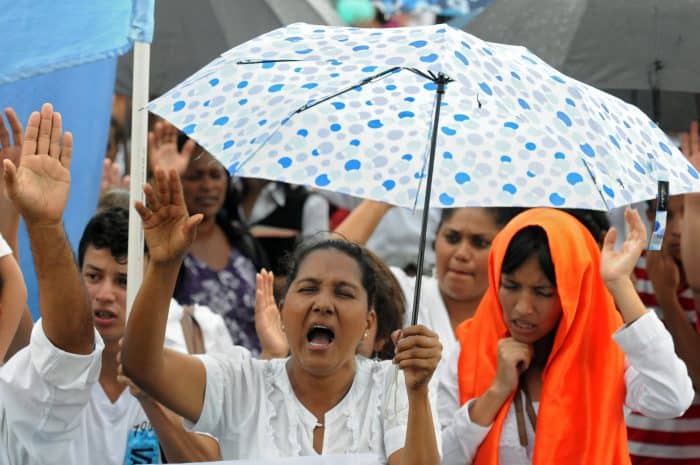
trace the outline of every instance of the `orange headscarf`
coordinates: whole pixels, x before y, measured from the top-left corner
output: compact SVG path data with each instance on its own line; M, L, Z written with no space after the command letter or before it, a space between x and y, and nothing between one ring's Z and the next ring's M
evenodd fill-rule
M573 216L558 210L538 208L525 211L512 220L494 239L489 257L489 287L473 318L461 324L455 331L461 347L458 370L461 403L482 395L491 384L496 374L496 352L498 340L508 336L498 295L501 278L501 268L508 245L518 231L528 226L539 225L546 233L556 276L558 294L562 305L562 314L550 355L542 376L542 384L532 465L566 464L617 465L630 463L623 411L625 393L624 376L624 356L610 336L622 325L622 321L600 277L600 252L594 239ZM475 465L498 465L498 449L504 421L512 400L512 395L499 412L490 431L482 443L474 460Z

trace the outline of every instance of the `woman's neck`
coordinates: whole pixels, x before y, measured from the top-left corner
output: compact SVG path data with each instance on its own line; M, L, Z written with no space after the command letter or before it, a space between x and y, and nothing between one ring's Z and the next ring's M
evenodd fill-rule
M202 221L197 228L197 238L204 239L210 237L214 232L217 226L216 218L212 216L213 217L205 217Z
M325 376L313 375L301 367L292 356L287 363L287 370L291 385L297 398L322 424L325 413L330 410L342 400L350 389L354 380L356 367L354 358L338 369L335 373Z
M448 314L453 331L464 321L473 317L481 299L468 300L468 301L452 299L441 292L440 293L444 304Z

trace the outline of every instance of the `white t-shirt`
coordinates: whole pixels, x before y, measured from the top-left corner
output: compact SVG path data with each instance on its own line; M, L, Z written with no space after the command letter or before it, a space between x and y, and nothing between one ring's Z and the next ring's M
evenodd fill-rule
M234 345L230 334L221 315L215 313L206 306L193 305L193 314L194 318L201 329L205 349L207 353L226 351ZM166 329L165 342L166 347L186 353L187 347L181 322L184 311L183 307L175 299L171 299L170 304Z
M260 360L253 358L248 350L237 346L222 354L209 354L200 356L206 370L206 389L203 410L193 429L211 434L219 440L224 460L287 457L318 455L313 448L313 431L317 420L295 396L286 369L287 359ZM408 404L403 373L390 362L379 362L357 356L356 361L356 374L351 388L344 398L326 414L324 420L325 432L322 454L375 453L385 462L392 453L404 447L408 414ZM433 407L433 421L437 426L436 411ZM436 425L436 435L439 445L439 433Z
M34 326L30 346L17 353L0 372L0 404L10 401L13 407L23 405L21 409L7 409L2 425L2 441L6 441L10 465L30 463L28 453L41 455L32 459L31 463L48 463L122 465L128 453L134 463L152 463L146 457L154 457L153 463L160 463L159 447L150 423L138 400L126 388L114 404L107 396L98 381L101 365L102 340L96 332L97 344L88 364L85 357L63 352L48 341L39 320ZM166 330L166 348L187 352L178 318L178 326ZM56 429L63 435L32 434L35 426L41 424L43 415L48 416L49 420L65 426ZM205 340L216 346L216 338L210 337L209 327L217 325L205 317L202 327ZM82 381L76 388L66 388L66 383L81 376L79 368L84 372L89 369L91 377ZM5 465L0 450L0 465ZM62 385L49 376L57 376ZM178 334L183 340L178 345ZM79 367L75 360L82 361ZM27 371L27 366L36 367ZM56 457L66 457L60 461Z
M613 338L626 355L626 368L624 374L626 389L625 407L652 417L667 418L678 416L690 405L694 396L693 388L685 364L676 356L672 338L654 312L648 312L631 324L624 326L613 334ZM459 344L447 357L445 368L441 374L438 399L443 443L443 465L460 465L471 464L478 448L490 430L490 426L484 427L472 422L469 416L469 401L460 407L459 399L458 368L460 349ZM525 465L531 463L532 446L526 449L520 445L514 409L512 403L504 423L499 446L499 463L503 465ZM534 445L535 433L525 421L529 439L528 443ZM538 408L539 402L533 407Z
M420 304L418 316L418 323L436 332L443 347L443 356L451 352L458 344L450 320L449 315L441 295L437 278L423 276L421 286ZM415 277L408 276L401 268L391 267L392 272L399 283L406 298L406 309L404 326L410 325L411 321L415 288Z
M85 405L90 401L93 386L98 382L101 364L101 354L104 346L99 334L95 334L95 349L90 355L78 355L61 351L48 340L39 321L33 329L29 346L21 350L0 369L0 465L104 463L103 457L91 462L84 446L81 451L74 447L75 439L85 428ZM111 431L94 430L87 433L108 437Z

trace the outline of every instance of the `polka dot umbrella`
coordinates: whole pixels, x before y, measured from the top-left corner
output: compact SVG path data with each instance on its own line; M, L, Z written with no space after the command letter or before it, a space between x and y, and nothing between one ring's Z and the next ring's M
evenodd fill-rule
M700 190L700 176L666 137L641 111L603 92L565 76L522 47L490 43L445 25L384 29L339 28L298 23L275 30L235 47L147 106L200 143L235 174L301 184L412 208L474 206L541 206L605 210L656 196L658 179L669 180L671 195ZM418 266L423 267L420 247Z

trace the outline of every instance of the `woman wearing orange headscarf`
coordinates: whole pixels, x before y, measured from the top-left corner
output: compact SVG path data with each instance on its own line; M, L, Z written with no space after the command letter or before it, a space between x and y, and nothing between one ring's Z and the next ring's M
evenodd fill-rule
M671 338L653 312L646 312L629 277L646 241L646 232L638 213L628 210L625 215L630 231L619 252L614 250L616 231L607 233L601 255L594 239L574 217L554 209L531 209L517 216L495 237L489 259L489 287L474 316L456 329L460 346L448 359L440 381L439 404L443 435L443 465L593 464L598 465L629 464L623 405L657 418L677 417L692 403L692 386L684 364L675 354Z

